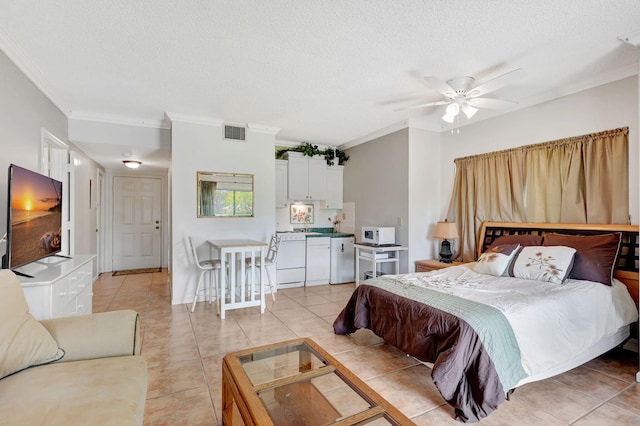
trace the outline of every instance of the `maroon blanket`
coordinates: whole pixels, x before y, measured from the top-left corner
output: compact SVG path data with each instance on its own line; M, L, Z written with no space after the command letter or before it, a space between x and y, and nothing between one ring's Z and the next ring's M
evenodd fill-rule
M499 406L505 400L505 393L493 363L478 336L471 326L454 315L421 303L394 294L379 288L363 284L357 287L346 306L333 323L335 334L350 334L361 328L368 328L381 338L419 360L433 363L432 376L434 383L446 401L455 408L456 419L463 422L475 422L485 417Z

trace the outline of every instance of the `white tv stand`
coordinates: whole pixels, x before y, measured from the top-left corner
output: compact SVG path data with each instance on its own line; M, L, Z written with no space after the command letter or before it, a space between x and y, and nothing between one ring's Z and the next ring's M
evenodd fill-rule
M58 258L47 258L18 269L35 276L34 279L17 275L22 286L29 307L30 313L38 320L77 315L88 314L92 312L92 288L96 255L77 255L70 259Z

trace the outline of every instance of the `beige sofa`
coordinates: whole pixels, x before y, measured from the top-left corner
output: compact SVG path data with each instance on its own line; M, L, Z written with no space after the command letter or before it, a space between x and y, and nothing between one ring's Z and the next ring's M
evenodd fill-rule
M0 273L0 424L15 425L142 425L147 387L147 371L145 359L140 355L139 320L136 312L128 310L54 319L38 322L30 314L19 282L12 272L3 269Z

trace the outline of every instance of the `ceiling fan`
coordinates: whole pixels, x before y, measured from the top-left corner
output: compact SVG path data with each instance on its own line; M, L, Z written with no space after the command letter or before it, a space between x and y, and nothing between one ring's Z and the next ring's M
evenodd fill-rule
M424 103L400 109L398 110L403 110L444 105L448 105L442 119L448 123L452 123L461 110L470 120L478 110L482 108L491 109L498 109L505 108L516 105L517 102L499 99L480 97L488 93L504 86L521 77L525 73L521 68L510 72L503 74L475 87L475 78L467 76L450 79L446 83L434 76L427 76L424 79L428 86L444 95L447 99L446 100Z

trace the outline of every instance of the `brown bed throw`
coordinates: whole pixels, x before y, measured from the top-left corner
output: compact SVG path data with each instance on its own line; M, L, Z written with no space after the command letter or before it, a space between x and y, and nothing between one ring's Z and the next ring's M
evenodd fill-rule
M350 334L361 328L368 328L386 341L419 360L433 363L432 376L434 383L446 401L455 408L456 419L463 422L475 422L485 417L494 410L505 400L506 391L503 387L493 362L478 335L469 324L456 316L441 310L370 285L362 284L354 292L343 311L339 315L333 325L335 334Z

